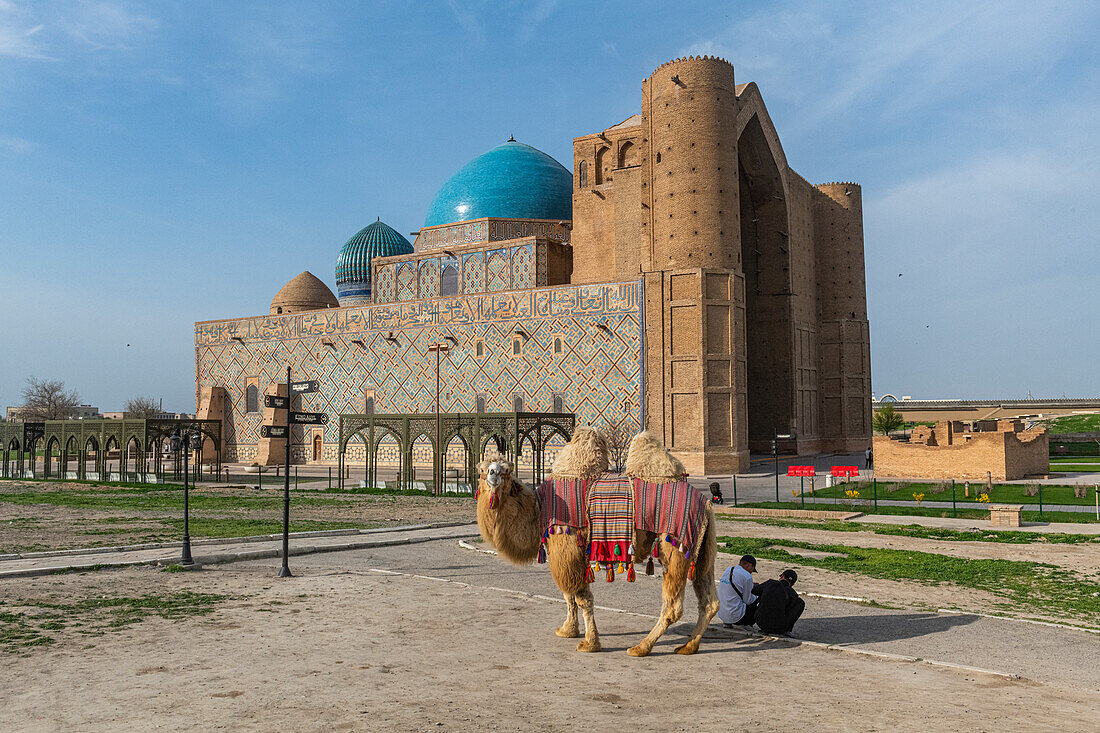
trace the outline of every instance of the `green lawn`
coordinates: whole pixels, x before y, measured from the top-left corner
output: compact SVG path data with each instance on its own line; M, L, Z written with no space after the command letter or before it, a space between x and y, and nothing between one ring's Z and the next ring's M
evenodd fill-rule
M752 538L721 536L718 541L720 551L736 556L750 554L779 562L887 579L937 585L948 581L959 587L981 590L1004 599L1019 609L1028 609L1040 614L1056 613L1080 619L1095 628L1100 618L1100 583L1088 577L1044 563L989 559L972 559L908 550L880 549L792 541L779 538ZM779 548L783 547L838 553L840 557L808 558Z
M764 502L742 503L737 506L768 508L858 512L906 516L952 517L982 520L989 520L989 510L984 508L975 508L973 503L959 505L957 515L953 514L951 508L941 508L917 507L914 501L911 506L887 506L880 503L876 513L870 501L858 500L852 503L808 503L803 507L797 502ZM1022 514L1022 521L1039 522L1095 523L1096 519L1094 514L1087 512L1070 512L1044 511L1041 519L1038 511L1024 510Z
M941 485L933 482L899 482L877 481L877 495L879 500L909 501L914 503L913 493L923 493L925 501L952 501L950 482ZM1073 494L1076 487L1069 485L1042 485L1042 500L1044 504L1092 505L1095 500L1094 495L1095 487L1089 487L1085 498L1078 498ZM1024 484L994 484L989 498L992 503L1008 503L1039 504L1039 495L1027 496L1026 491L1029 487ZM813 494L818 497L848 500L845 491L855 490L860 492L859 499L872 499L876 485L868 481L852 481L847 483L841 483L828 488L818 488ZM977 498L984 489L984 483L977 481L970 482L970 497L964 496L964 483L956 480L955 495L958 505L978 505Z
M1041 533L1010 530L957 530L919 525L897 525L856 522L841 520L807 520L803 521L765 517L746 517L720 516L721 521L749 522L769 526L843 532L865 532L882 535L951 541L971 541L1020 544L1041 543L1071 544L1100 543L1100 535L1057 533Z
M1100 432L1100 414L1085 414L1083 415L1071 415L1042 421L1050 433L1058 434L1063 433Z

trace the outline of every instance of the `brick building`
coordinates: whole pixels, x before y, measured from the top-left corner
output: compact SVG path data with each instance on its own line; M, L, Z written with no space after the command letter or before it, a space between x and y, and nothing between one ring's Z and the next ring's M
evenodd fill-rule
M443 411L565 410L593 426L625 418L660 435L693 473L726 473L747 469L749 450L765 448L775 432L795 434L800 452L863 449L870 441L870 373L860 188L855 183L810 184L790 168L756 84L736 84L733 65L714 57L692 57L666 62L643 81L641 112L602 131L575 138L571 172L540 151L512 140L474 159L441 187L413 244L379 221L352 237L338 258L339 308L324 283L304 272L282 290L266 316L196 324L196 397L200 415L223 418L229 459L278 458L259 436L261 393L276 392L287 362L303 378L319 378L322 392L305 399L302 408L340 412L430 412L435 399L433 343L449 344L440 398ZM336 448L335 425L298 435L295 460L333 460Z

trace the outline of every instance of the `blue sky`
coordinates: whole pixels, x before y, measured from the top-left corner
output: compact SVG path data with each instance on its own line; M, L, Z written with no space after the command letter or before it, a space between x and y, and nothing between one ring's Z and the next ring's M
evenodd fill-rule
M60 379L106 411L139 393L164 398L165 408L193 411L193 321L264 313L278 287L305 269L334 286L334 260L343 241L378 216L406 234L418 228L437 187L466 161L514 135L570 165L571 137L600 130L639 111L641 80L664 60L692 53L718 54L734 63L738 80L758 82L793 168L812 182L852 179L863 186L874 389L919 397L1100 396L1095 366L1100 360L1100 259L1096 252L1100 182L1100 2L895 3L447 2L224 3L30 2L0 0L0 407L17 403L26 375Z

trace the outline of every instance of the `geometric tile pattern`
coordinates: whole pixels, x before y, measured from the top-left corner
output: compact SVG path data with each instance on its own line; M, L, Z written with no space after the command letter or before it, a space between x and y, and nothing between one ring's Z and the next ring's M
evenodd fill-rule
M426 298L438 297L440 290L440 284L439 280L440 276L438 259L430 259L421 261L419 268L419 298Z
M397 270L396 283L396 296L397 300L401 300L412 299L416 297L416 280L415 263L400 263Z
M324 429L324 458L334 460L338 435L337 414L362 412L366 389L373 392L376 412L431 412L435 405L435 356L427 348L448 334L456 341L441 363L441 409L446 412L475 411L479 394L486 397L485 411L511 411L513 394L522 396L526 411L552 411L554 393L564 395L565 411L577 413L578 424L599 424L626 416L640 426L642 372L641 281L605 284L573 285L395 303L345 307L298 313L195 323L197 395L202 387L222 386L227 390L226 456L250 454L257 442L262 414L245 412L246 377L258 377L261 393L272 383L283 382L288 363L294 379L318 379L320 392L295 397L295 409L328 412L331 421ZM511 354L517 329L526 335L519 357ZM308 440L305 429L293 428L294 440L299 446ZM480 339L485 355L475 358L475 345ZM561 353L554 353L555 336L562 339Z
M485 292L485 265L484 253L479 252L464 255L462 268L463 286L462 292L471 294Z
M380 268L375 277L378 290L374 297L375 302L389 302L394 300L395 292L395 275L396 267L392 265Z
M533 251L532 244L520 247L514 248L512 253L511 284L512 289L526 289L535 287L535 275Z
M510 270L509 254L507 249L490 250L487 254L486 272L487 276L486 291L492 292L508 289Z

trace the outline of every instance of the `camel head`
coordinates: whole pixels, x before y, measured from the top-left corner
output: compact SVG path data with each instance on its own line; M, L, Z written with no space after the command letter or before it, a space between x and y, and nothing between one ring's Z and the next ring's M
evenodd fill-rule
M577 428L568 444L561 449L555 459L552 469L553 476L568 478L582 478L587 479L596 478L608 470L609 454L607 441L600 433L591 427L584 426Z
M514 474L513 464L497 455L487 457L478 465L479 479L477 494L477 519L480 532L484 540L508 560L515 563L529 563L535 559L541 539L538 526L539 518L539 505L534 491L523 484Z
M644 431L634 436L630 443L623 470L629 476L655 482L677 480L684 478L686 472L682 463L670 454L661 442L650 432Z

